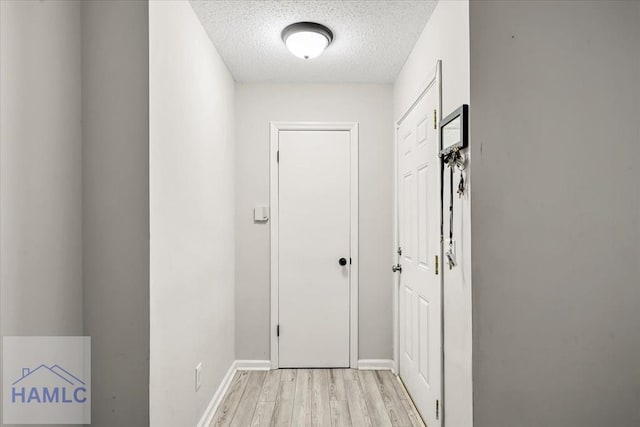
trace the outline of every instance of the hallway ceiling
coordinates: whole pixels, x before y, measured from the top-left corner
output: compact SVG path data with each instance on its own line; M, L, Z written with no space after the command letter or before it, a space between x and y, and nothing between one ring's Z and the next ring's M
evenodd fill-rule
M234 77L238 82L327 83L390 83L394 81L436 5L436 1L430 0L355 1L289 0L276 1L240 0L190 0L193 8ZM279 36L286 25L299 21L312 21L327 25L334 33L335 39L323 54L313 60L305 61L295 57L289 52Z

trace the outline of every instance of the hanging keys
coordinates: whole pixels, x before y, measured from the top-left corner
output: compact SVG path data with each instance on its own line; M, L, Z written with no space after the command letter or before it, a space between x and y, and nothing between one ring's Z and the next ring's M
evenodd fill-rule
M460 178L457 191L459 198L461 198L464 192L465 188L465 182L464 177L462 171L460 171Z
M452 241L450 241L449 249L448 250L445 254L450 271L453 267L455 267L457 263L456 262L455 250Z
M454 171L457 168L460 172L460 179L458 184L457 193L459 197L463 196L465 188L465 182L463 172L466 165L466 159L464 154L457 149L454 149L442 158L443 163L450 169L449 186L449 198L450 202L449 211L449 247L445 255L446 260L450 270L457 265L455 246L453 238L453 209L454 205L453 201Z

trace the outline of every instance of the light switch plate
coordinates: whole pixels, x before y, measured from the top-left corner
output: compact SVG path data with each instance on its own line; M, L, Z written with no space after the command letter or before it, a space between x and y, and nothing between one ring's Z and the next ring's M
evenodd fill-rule
M269 207L265 206L258 206L254 208L254 221L257 222L265 222L269 220Z

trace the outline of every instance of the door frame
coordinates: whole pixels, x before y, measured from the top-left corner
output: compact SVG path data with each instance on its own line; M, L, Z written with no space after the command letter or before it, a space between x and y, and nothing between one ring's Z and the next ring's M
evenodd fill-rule
M278 161L279 131L350 131L350 250L351 264L350 268L349 317L349 359L351 368L357 368L358 358L358 275L359 264L358 245L358 206L359 202L358 180L359 126L357 122L270 122L270 202L271 210L270 231L271 243L270 248L271 278L270 295L271 299L270 312L270 347L271 369L279 369L279 354L277 330L279 309L279 210Z
M399 200L398 195L399 191L398 172L398 131L401 124L433 86L438 92L438 99L437 120L438 126L442 118L442 60L437 60L435 66L424 82L420 86L416 96L411 104L406 108L395 122L394 137L394 207L393 211L394 221L393 231L394 235L394 244L393 253L398 262L400 258L396 251L399 246ZM400 331L400 274L396 274L394 278L393 309L393 359L393 367L396 374L400 378L400 345L399 341ZM441 401L440 405L441 415L441 427L445 426L445 397L444 390L445 386L444 369L445 362L444 345L444 286L443 249L442 242L443 236L440 238L439 255L441 270L439 277L441 292L441 341L440 345L442 354L441 387ZM441 231L443 223L442 201L440 201L440 217ZM440 148L440 133L438 129L436 142ZM440 159L438 159L439 169L443 167Z

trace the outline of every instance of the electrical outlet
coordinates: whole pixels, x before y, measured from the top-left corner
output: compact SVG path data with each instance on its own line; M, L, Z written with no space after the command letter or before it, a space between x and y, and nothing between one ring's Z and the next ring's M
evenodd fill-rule
M195 371L195 389L197 392L200 388L201 386L201 378L202 364L201 362L196 366Z

